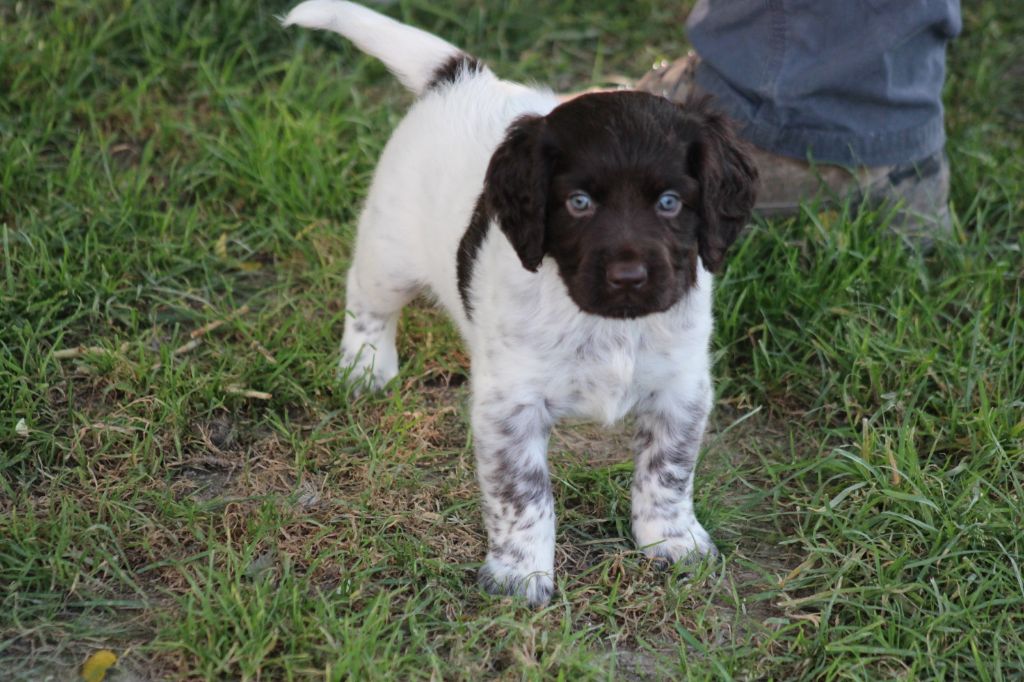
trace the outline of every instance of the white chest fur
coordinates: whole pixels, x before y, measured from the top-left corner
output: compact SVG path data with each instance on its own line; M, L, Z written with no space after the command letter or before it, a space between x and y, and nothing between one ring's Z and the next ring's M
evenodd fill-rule
M629 320L603 318L581 312L569 298L554 263L547 260L537 274L516 271L518 264L506 257L509 278L479 278L474 319L463 329L472 351L474 383L502 386L520 396L524 403L542 399L555 419L562 417L586 418L608 425L620 420L641 401L664 386L689 377L701 376L708 371L707 348L710 336L711 276L701 268L696 285L670 311Z

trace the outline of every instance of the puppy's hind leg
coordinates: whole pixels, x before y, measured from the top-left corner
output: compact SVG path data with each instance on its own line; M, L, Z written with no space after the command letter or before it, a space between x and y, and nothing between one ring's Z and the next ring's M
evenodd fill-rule
M413 279L400 263L393 262L386 253L376 249L357 248L356 258L347 275L346 313L339 369L342 379L355 385L357 391L367 386L380 390L398 374L398 359L395 341L398 320L402 307L419 293L421 285Z

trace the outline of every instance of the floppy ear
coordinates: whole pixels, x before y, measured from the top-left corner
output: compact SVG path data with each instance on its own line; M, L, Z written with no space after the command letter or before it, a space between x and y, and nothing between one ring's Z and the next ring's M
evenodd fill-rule
M491 157L484 184L484 200L488 214L496 219L526 269L535 273L543 259L548 182L548 165L541 152L541 136L546 122L539 116L522 116L511 125L504 140Z
M728 119L710 108L708 100L689 104L690 111L697 114L699 122L699 135L693 162L701 187L701 208L704 219L698 234L699 252L705 267L711 272L719 272L727 251L749 219L754 205L757 172L746 146L736 135Z

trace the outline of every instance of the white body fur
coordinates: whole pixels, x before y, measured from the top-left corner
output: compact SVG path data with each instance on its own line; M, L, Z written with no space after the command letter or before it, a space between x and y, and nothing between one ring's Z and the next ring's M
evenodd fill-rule
M553 93L499 80L488 70L463 74L454 85L423 91L438 65L460 52L446 42L347 2L312 0L296 7L283 23L335 30L383 61L411 90L422 94L392 135L382 155L359 224L354 260L347 280L347 316L342 344L342 368L383 388L398 372L395 332L400 309L419 293L431 292L455 321L472 354L473 429L490 551L481 575L486 586L523 595L533 604L543 604L553 591L555 522L545 457L550 426L561 417L588 417L608 425L634 412L640 430L633 495L633 527L637 542L649 555L672 560L715 552L709 537L692 512L692 471L711 400L708 347L711 330L712 276L700 266L696 284L671 310L630 320L604 318L581 312L569 297L552 258L545 258L537 273L526 271L503 233L493 224L477 255L471 283L472 320L467 317L457 287L456 254L478 198L489 161L513 120L524 114L546 114L560 102Z

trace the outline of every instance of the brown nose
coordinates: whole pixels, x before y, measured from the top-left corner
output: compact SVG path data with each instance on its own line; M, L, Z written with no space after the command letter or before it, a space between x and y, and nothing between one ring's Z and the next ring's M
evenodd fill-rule
M615 262L608 266L606 270L606 278L610 286L615 289L622 288L632 288L637 289L643 286L646 282L648 278L648 274L647 269L643 263L636 261Z

